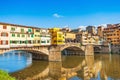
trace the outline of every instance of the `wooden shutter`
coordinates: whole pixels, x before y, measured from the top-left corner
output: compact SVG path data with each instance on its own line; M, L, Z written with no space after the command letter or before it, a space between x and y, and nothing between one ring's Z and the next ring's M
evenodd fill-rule
M1 39L1 44L3 44L3 41Z
M5 25L3 25L3 29L7 29L7 26Z
M8 37L8 33L6 33L7 38Z
M8 45L8 39L6 42L6 45Z

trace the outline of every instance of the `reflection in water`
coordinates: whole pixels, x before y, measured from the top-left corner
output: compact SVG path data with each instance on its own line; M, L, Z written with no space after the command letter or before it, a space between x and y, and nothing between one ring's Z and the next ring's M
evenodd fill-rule
M32 61L32 55L29 53L25 53L21 51L12 51L12 52L1 54L0 55L0 69L4 70L11 73L12 72L14 72L22 69L30 65L31 65Z
M83 80L101 80L120 79L120 67L119 69L120 63L120 55L111 55L111 58L110 56L106 54L102 55L98 54L100 55L90 56L85 56L87 57L81 56L63 56L62 58L62 62L54 62L38 61L33 61L33 64L29 67L19 72L18 72L11 74L11 75L16 77L20 79L33 80L47 80L45 79L52 80Z
M109 80L114 79L112 80L120 79L120 67L119 69L120 63L120 55L116 55L102 54L98 54L94 56L62 56L62 62L55 62L39 61L41 60L37 61L33 60L31 65L20 71L15 72L10 74L11 76L15 77L19 80L78 80ZM27 63L25 64L31 64L28 62L31 62L31 55L26 55L30 57L26 59ZM1 56L6 56L8 58L13 58L9 55L4 54L4 55ZM22 54L20 54L16 56L20 59L22 58ZM12 55L16 55L14 52ZM2 60L2 57L1 58Z

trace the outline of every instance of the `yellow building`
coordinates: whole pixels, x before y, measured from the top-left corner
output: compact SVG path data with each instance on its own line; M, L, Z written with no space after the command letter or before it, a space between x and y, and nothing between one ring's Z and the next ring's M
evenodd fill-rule
M40 46L40 29L38 28L34 28L34 46Z
M76 36L76 34L74 33L66 32L64 33L65 37L65 42L75 42Z
M51 45L64 45L65 41L64 35L62 31L60 31L60 28L51 28L53 29L49 29L49 31L51 35Z

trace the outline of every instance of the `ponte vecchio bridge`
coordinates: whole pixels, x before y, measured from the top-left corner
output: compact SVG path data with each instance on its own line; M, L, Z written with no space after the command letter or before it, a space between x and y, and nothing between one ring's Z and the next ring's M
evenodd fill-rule
M61 61L61 51L62 51L68 48L72 49L75 48L80 49L78 50L83 51L85 56L88 55L94 55L94 52L93 45L90 45L82 46L78 43L66 43L63 45L54 45L46 46L32 47L21 47L17 48L19 47L9 48L4 48L2 49L1 47L0 52L0 54L3 54L10 51L19 50L26 51L32 53L33 57L38 58L42 58L41 54L42 55L44 55L48 56L44 58L48 58L49 61Z

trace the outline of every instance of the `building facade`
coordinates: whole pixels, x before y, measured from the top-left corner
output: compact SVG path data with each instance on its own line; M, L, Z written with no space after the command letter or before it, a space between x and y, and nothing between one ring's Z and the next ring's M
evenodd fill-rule
M92 33L88 33L88 31L82 31L76 34L76 40L79 42L83 45L91 44L96 45L100 45L99 36L91 34Z
M115 45L119 45L120 43L120 24L109 24L108 23L107 28L104 28L103 35L104 35L104 39L109 43L111 43Z
M47 29L40 29L40 45L43 46L51 45L51 35L49 34L49 30Z
M101 38L103 38L103 34L104 26L98 26L97 31L97 35Z
M82 31L82 29L80 28L76 28L78 29L72 29L71 32L76 33L78 33Z
M35 47L40 46L40 28L34 28L34 46L37 46Z
M65 41L66 43L69 42L75 42L76 40L76 34L74 33L68 32L66 32L64 33L65 37Z
M93 35L97 34L96 33L96 31L95 26L87 26L86 28L86 32L87 30L89 34L90 33Z
M0 23L0 48L5 48L20 47L30 47L37 46L41 46L45 45L43 46L50 45L51 43L51 35L49 34L49 30L47 29L43 29L35 27L27 26L13 24L5 23Z
M0 48L9 48L10 46L9 45L10 43L9 42L10 30L10 26L6 24L0 23Z
M51 35L51 45L64 45L65 43L64 33L59 29L61 28L51 28L53 29L49 29L49 31Z

